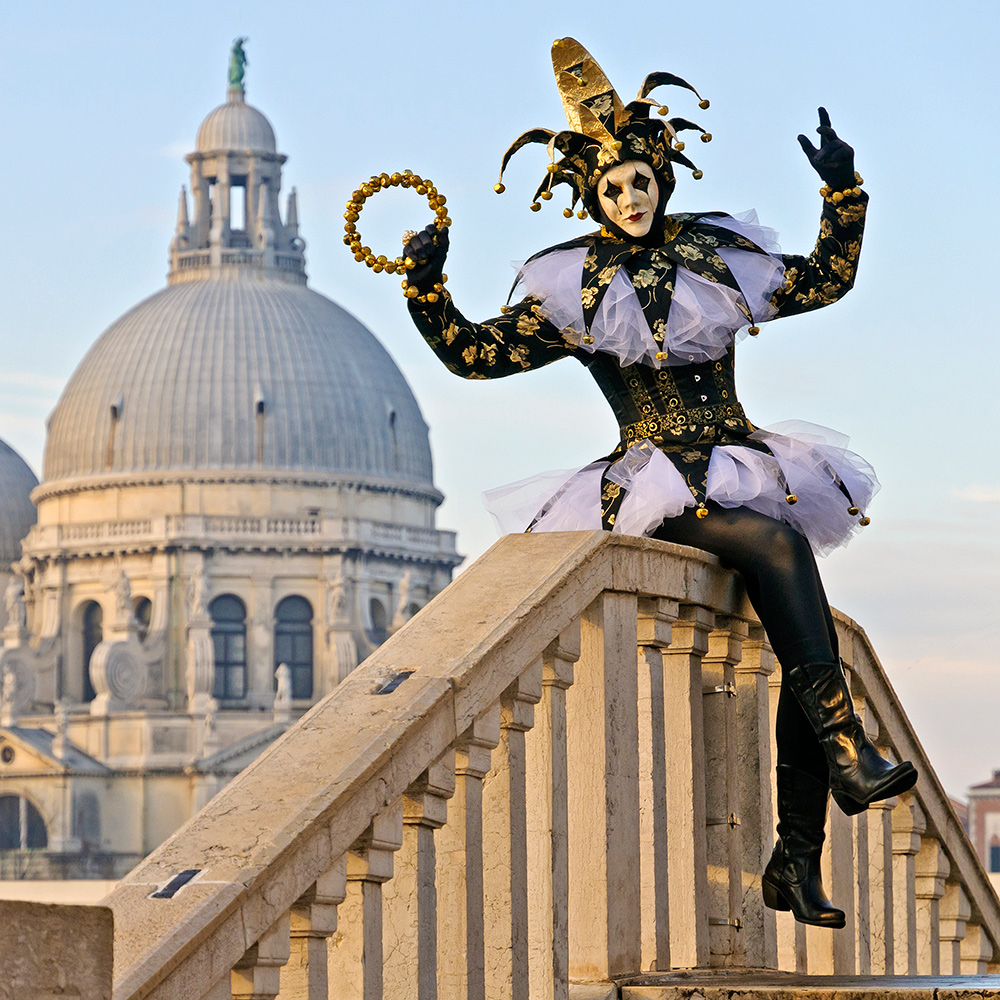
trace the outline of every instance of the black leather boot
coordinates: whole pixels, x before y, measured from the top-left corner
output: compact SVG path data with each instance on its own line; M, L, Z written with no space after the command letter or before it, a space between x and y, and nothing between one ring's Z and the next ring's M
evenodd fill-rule
M822 927L841 928L845 927L845 913L831 904L822 884L820 863L828 796L828 788L814 776L786 765L777 765L777 784L778 838L762 879L762 892L765 905L775 910L790 910L797 921Z
M830 790L835 800L845 814L852 815L865 810L871 802L891 797L912 788L917 779L917 771L909 761L894 765L884 759L867 738L861 721L855 713L849 687L840 661L833 663L814 663L787 667L787 676L792 689L814 729L826 755L830 773Z

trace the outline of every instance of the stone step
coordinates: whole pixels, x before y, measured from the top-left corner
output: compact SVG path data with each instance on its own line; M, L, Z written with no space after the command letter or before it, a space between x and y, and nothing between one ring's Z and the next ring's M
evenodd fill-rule
M897 1000L983 1000L1000 997L1000 975L962 976L852 976L842 975L814 976L763 970L711 969L679 971L631 977L614 984L570 986L570 1000L695 1000Z

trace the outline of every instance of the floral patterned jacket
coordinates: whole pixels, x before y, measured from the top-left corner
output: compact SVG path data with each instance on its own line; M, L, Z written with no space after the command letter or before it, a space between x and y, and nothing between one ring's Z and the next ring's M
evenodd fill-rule
M421 335L451 372L469 379L498 378L543 366L567 356L574 356L587 366L615 412L622 438L608 459L616 460L634 443L647 438L670 456L698 500L703 500L709 455L714 444L739 444L767 451L766 446L747 438L755 429L736 398L734 370L735 336L716 360L655 366L641 362L623 366L613 354L583 351L578 341L548 322L539 299L529 296L484 323L472 323L460 313L446 290L434 304L407 300L411 315ZM580 295L588 328L616 271L625 268L654 337L661 341L673 294L677 267L687 268L706 280L740 289L717 249L721 247L764 252L731 230L710 224L706 215L677 214L665 217L665 241L661 247L647 248L598 232L548 250L587 248ZM785 280L770 297L770 319L812 310L836 302L853 286L859 256L868 197L863 191L837 202L824 200L817 243L809 256L781 255ZM741 307L748 322L753 321L748 309Z

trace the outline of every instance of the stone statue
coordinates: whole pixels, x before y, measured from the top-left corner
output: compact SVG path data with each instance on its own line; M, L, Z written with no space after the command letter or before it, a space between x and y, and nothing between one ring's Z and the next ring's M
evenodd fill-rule
M0 684L0 703L5 709L9 710L13 707L15 698L17 683L17 678L13 669L9 665L3 670L2 684Z
M67 737L69 720L70 700L65 698L56 699L54 710L56 729L56 738L60 740L65 741Z
M290 707L292 698L291 668L285 663L281 663L278 667L275 673L277 680L277 684L274 703L276 709L280 708Z
M243 44L248 40L245 36L235 39L230 53L229 72L229 87L235 89L244 90L244 84L245 68L248 63Z
M199 565L188 581L186 592L186 597L189 620L204 616L207 610L205 597L206 583L203 567Z
M16 625L20 631L27 627L27 617L24 596L24 580L19 576L13 576L8 584L5 593L5 599L8 623Z
M346 619L348 602L345 582L342 575L327 580L327 626L332 626L343 623Z
M133 613L131 598L131 588L129 579L124 569L121 569L114 588L116 607L116 616L119 621L126 622L131 620Z
M395 611L391 625L391 630L394 631L402 627L408 619L407 609L409 602L411 571L407 570L400 581L398 591L398 598Z

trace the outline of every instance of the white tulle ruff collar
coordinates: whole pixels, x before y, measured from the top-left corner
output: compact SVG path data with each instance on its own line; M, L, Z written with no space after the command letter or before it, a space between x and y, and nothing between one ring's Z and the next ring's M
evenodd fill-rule
M658 343L644 315L631 279L622 266L616 272L587 331L581 294L584 263L590 250L586 246L555 250L532 259L520 266L514 294L540 299L540 314L558 328L566 340L588 354L599 351L616 356L623 367L639 362L655 367L712 361L722 357L735 341L745 337L749 328L748 313L756 325L773 317L771 297L783 282L784 270L774 230L760 226L754 210L737 216L713 215L696 218L698 223L712 225L747 238L766 252L762 253L720 246L717 250L739 285L739 290L708 280L681 264L677 264L666 328L662 330L662 343Z

